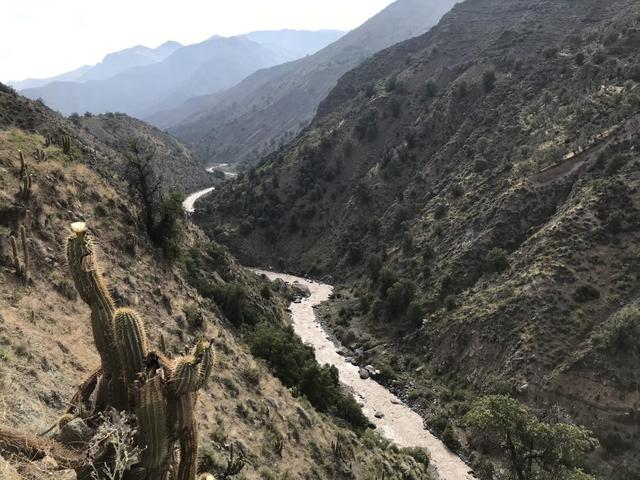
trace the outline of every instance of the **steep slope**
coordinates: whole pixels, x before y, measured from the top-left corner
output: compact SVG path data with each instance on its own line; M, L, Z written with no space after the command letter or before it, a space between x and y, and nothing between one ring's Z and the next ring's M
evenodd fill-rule
M639 330L637 252L639 241L638 147L640 97L639 10L637 2L469 0L456 6L430 33L383 51L344 76L320 107L315 121L299 137L211 198L198 220L246 260L312 274L337 276L345 286L336 292L335 306L326 309L327 320L347 345L357 345L359 361L377 363L386 381L403 388L435 429L465 413L469 400L481 392L509 392L534 405L547 416L583 423L595 430L603 444L592 465L604 478L635 479L639 474L638 440Z
M132 224L133 205L128 203L119 182L98 175L82 161L71 162L62 149L54 145L46 146L44 137L5 123L0 131L0 273L0 433L9 426L31 433L43 432L56 423L79 385L99 361L93 344L87 305L80 301L69 276L62 247L72 221L84 220L98 239L101 263L117 305L130 305L143 315L151 342L158 346L163 335L169 351L176 353L199 338L213 338L216 350L214 377L196 405L201 440L200 469L225 476L230 458L241 459L243 478L370 478L384 471L388 478L399 478L395 472L404 472L412 478L427 478L425 467L406 452L399 452L369 432L361 439L326 415L317 413L305 400L297 397L269 374L265 366L251 357L218 307L192 289L183 269L166 263ZM280 292L240 267L222 248L208 242L196 228L188 231L189 255L215 255L215 270L201 269L197 274L222 284L241 283L248 293L248 300L264 321L281 322L284 304ZM12 462L24 479L74 478L51 458L11 456L17 448L0 435L0 454ZM30 254L28 281L16 273L7 235L16 234L20 225L27 229L27 247ZM47 159L25 157L32 183L31 196L20 195L19 151L31 152L37 149L46 151ZM21 117L38 116L42 125L57 117L45 117L35 104ZM100 159L110 154L109 149L95 140L92 145ZM0 91L2 105L17 104L13 94ZM60 120L76 139L83 133ZM0 457L0 471L9 471ZM264 288L273 288L267 299ZM21 99L22 108L31 102Z
M285 29L277 31L261 31L251 32L243 36L250 40L263 45L272 47L283 51L290 52L292 58L299 58L313 54L342 37L347 32L336 30L320 30L311 32L302 30L297 30Z
M12 94L11 88L2 86L0 92L5 92L0 98L0 127L5 129L13 127L42 135L50 145L62 146L65 137L70 140L68 156L71 161L81 158L93 169L105 177L118 176L121 180L126 171L122 155L132 138L142 139L155 145L158 153L154 166L157 173L163 175L166 191L175 190L186 193L196 187L208 185L211 179L205 172L196 168L188 153L177 141L168 135L148 125L122 115L108 115L91 119L84 117L73 117L71 122L52 111L40 102L33 102L21 96ZM102 139L109 141L109 147L105 144L98 150L94 144ZM86 129L80 129L81 123L86 123Z
M192 99L175 111L163 112L147 118L149 122L164 128L168 128L187 144L203 163L234 163L246 160L256 160L259 154L274 150L279 143L295 135L313 116L318 105L341 76L374 53L393 44L423 33L433 26L454 4L456 0L398 0L364 24L314 55L294 62L257 72L230 90L209 97Z
M214 176L203 171L199 163L193 160L189 151L172 136L153 127L143 122L123 114L105 114L94 116L84 116L76 119L80 126L104 144L124 155L130 154L130 141L135 140L141 140L144 145L153 146L156 154L155 161L157 172L163 180L165 191L178 191L186 195L199 189L211 186L215 181Z

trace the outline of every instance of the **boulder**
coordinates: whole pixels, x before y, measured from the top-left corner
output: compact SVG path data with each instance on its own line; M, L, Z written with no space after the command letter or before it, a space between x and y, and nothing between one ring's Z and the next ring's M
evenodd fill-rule
M360 378L364 380L369 379L370 375L369 371L365 368L360 368L359 370L359 374Z
M291 284L292 291L293 289L294 294L298 295L302 297L308 297L312 294L311 293L310 289L305 285L304 285L297 281L296 281Z
M58 438L63 444L71 445L89 440L93 435L93 430L89 427L86 424L82 419L75 418L64 425L58 434Z

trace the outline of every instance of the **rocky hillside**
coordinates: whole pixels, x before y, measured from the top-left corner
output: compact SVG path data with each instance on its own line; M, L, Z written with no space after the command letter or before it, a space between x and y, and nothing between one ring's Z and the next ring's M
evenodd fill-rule
M42 135L46 145L63 147L64 139L68 140L68 151L64 151L70 160L81 159L95 171L106 177L116 175L121 177L125 172L125 163L123 156L131 139L139 139L149 146L155 146L157 154L154 164L155 171L164 178L165 189L189 193L195 189L209 185L211 178L207 173L197 167L184 147L172 137L144 123L121 114L107 114L103 116L89 117L73 116L68 120L54 112L38 101L32 101L13 93L12 89L3 86L0 92L0 128L4 129L15 128Z
M170 135L148 124L123 114L117 113L110 113L96 116L88 115L73 118L77 123L100 142L123 155L130 155L130 143L134 138L155 149L155 164L166 191L177 191L186 194L211 186L214 182L214 177L203 170L202 166L193 159L189 151L178 141Z
M291 138L312 119L319 104L342 75L376 52L394 44L425 32L435 24L454 4L456 0L398 0L359 27L317 53L299 60L257 72L229 90L210 96L192 99L177 109L165 111L148 118L150 122L163 128L168 128L190 147L199 160L205 163L236 163L247 160L255 162L261 154L272 151L280 144Z
M464 438L459 419L477 393L509 392L536 407L544 416L577 422L593 428L603 444L591 466L605 478L638 478L639 405L638 344L640 329L638 259L640 205L638 159L640 120L640 9L637 2L468 0L454 7L430 33L387 49L344 76L320 106L318 116L302 134L214 196L200 213L199 222L246 260L314 275L331 275L343 284L326 316L346 345L355 345L362 361L377 361L385 381L402 388L436 431L448 424Z
M257 320L277 325L284 321L285 291L270 285L240 267L222 248L209 242L198 229L188 228L182 258L170 265L135 226L133 219L134 206L129 203L117 178L97 174L92 167L93 160L109 159L115 152L43 108L2 88L0 104L13 108L0 127L0 371L0 452L24 479L77 478L68 467L97 452L73 450L86 441L86 437L69 436L64 450L49 436L86 435L86 429L64 429L70 419L62 416L81 382L100 364L89 323L90 310L75 290L62 247L71 233L70 222L85 221L100 250L98 259L116 306L131 306L143 317L150 343L173 356L203 337L213 339L216 356L212 379L198 399L195 416L200 427L199 469L228 478L241 465L242 478L373 478L386 472L386 478L397 478L400 471L404 478L426 478L424 454L399 452L370 431L359 436L330 414L320 413L273 377L264 363L253 358L234 327L227 307L199 294L204 285L224 291L226 286L243 289L243 308L249 308ZM36 131L62 130L73 139L70 153ZM15 439L52 430L26 446ZM14 474L0 456L0 472L13 480ZM15 237L19 266L15 262L10 236ZM21 167L19 152L23 152L25 168ZM68 433L58 435L59 427Z

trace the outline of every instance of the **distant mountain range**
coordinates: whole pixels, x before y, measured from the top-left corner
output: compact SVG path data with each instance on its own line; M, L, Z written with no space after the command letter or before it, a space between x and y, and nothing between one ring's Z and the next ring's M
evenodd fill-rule
M167 128L190 147L197 158L206 163L231 163L256 160L298 132L313 116L318 106L341 76L375 53L397 43L424 33L436 24L458 0L398 0L359 27L313 55L289 63L258 71L227 91L189 100L178 108L150 115L146 120L161 128Z
M197 44L184 46L176 42L168 42L155 49L138 46L107 55L102 62L92 67L85 66L50 79L33 79L10 83L24 95L33 99L40 98L50 107L66 115L75 112L85 112L100 113L112 111L122 112L139 118L150 115L159 110L175 108L190 98L214 93L229 88L256 70L269 67L311 54L342 36L344 32L332 30L312 31L283 30L277 31L256 32L229 38L215 36Z
M153 49L140 45L105 55L103 61L93 66L86 65L71 71L53 77L42 79L29 79L7 83L19 91L27 89L43 87L53 82L84 82L94 80L104 80L132 68L143 66L162 61L182 46L179 42L168 41L157 48Z

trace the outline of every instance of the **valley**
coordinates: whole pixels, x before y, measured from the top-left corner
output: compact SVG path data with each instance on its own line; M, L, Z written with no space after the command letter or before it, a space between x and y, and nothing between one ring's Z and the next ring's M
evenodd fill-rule
M42 35L61 46L88 18L84 9L46 10L51 22L38 23L28 2L10 5L8 29L35 32L10 46L5 75L30 78L0 84L0 480L640 480L640 165L640 3L636 0L358 0L307 5L318 17L280 0L265 5L251 0L213 4L188 0L169 9L158 3L134 32L112 33L107 24L115 5L96 5L92 28L77 48L60 48L60 58L45 58L32 48ZM24 61L23 51L61 68L57 71ZM66 25L65 35L51 34L52 25Z

